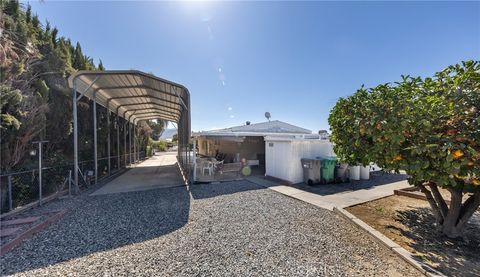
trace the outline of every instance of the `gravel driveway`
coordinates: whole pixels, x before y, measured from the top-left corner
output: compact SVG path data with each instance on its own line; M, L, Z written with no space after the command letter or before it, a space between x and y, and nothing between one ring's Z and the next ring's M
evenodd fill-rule
M1 274L64 276L69 274L88 276L129 276L133 275L190 276L260 275L265 276L349 276L353 275L400 276L420 276L418 272L396 256L382 247L342 218L333 213L288 197L245 181L218 184L192 185L189 192L186 187L165 188L145 191L96 196L82 195L69 200L55 201L42 209L55 209L66 205L72 209L65 218L35 236L16 249L1 258Z

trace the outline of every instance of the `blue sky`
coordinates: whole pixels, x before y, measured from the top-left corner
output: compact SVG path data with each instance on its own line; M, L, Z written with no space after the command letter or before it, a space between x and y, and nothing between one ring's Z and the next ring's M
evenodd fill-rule
M52 26L57 26L61 34L81 43L84 53L94 58L97 63L100 58L108 69L138 69L185 85L191 91L192 111L192 129L196 131L244 124L247 120L253 123L265 121L264 114L268 110L274 119L285 121L315 131L328 128L328 114L338 98L352 94L363 84L369 86L399 80L401 74L427 76L449 65L468 59L480 59L480 2L209 2L56 2L47 0L43 2L31 2L33 12L38 14L43 23L48 19Z

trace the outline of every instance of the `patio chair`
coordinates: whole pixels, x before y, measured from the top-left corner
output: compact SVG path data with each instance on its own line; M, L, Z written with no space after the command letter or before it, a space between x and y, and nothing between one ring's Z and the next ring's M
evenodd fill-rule
M208 175L211 176L213 174L214 168L214 163L210 161L206 161L202 166L202 174L205 175L205 171L207 170L208 171Z
M214 173L217 172L223 173L221 171L223 167L224 161L222 160L223 161L214 162Z

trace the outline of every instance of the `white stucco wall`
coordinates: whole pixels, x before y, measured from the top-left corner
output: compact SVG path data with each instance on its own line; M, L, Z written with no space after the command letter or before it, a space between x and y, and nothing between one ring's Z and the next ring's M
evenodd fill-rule
M266 163L266 175L282 179L294 183L298 183L303 182L303 169L301 165L301 158L314 158L318 156L335 156L333 150L333 145L329 141L323 140L284 140L266 137L265 141Z

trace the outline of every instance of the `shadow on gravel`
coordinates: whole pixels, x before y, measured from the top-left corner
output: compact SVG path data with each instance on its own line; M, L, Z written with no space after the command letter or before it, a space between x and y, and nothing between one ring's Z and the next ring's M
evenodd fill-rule
M480 246L480 224L474 224L472 219L466 229L465 238L454 239L450 239L435 231L433 227L435 220L429 208L415 208L410 210L398 211L396 220L408 228L403 229L399 229L404 236L413 241L409 244L417 253L417 257L421 259L427 259L436 265L434 268L449 276L457 275L458 276L480 276L480 265L478 255L478 250ZM474 217L480 218L478 211Z
M405 174L392 174L380 172L372 172L369 180L352 181L348 183L328 184L323 185L319 184L311 186L304 183L295 184L291 185L291 186L301 190L321 195L329 195L339 193L346 192L363 189L368 189L387 184L404 180L406 180L408 176Z
M215 197L223 195L227 195L245 191L265 189L265 188L250 182L246 181L235 181L233 182L224 182L216 184L195 184L190 186L190 192L194 200L195 199L203 199Z
M187 187L175 187L136 192L114 194L91 197L85 196L80 203L70 210L65 218L35 236L1 258L1 275L23 272L38 268L42 268L65 261L88 255L97 252L106 251L127 245L138 243L162 236L180 228L188 222L190 203L190 197Z

